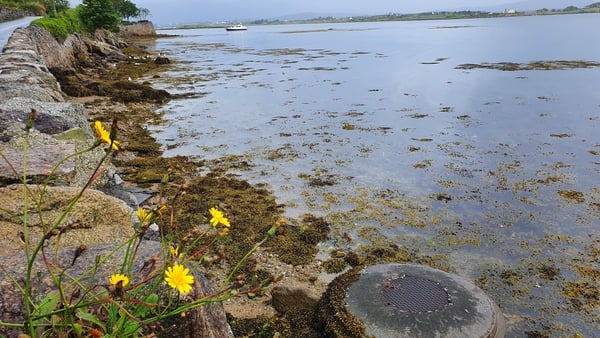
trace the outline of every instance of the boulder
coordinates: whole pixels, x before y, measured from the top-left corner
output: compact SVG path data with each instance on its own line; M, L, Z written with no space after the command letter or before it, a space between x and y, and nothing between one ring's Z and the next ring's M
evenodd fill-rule
M170 59L166 57L165 57L160 56L155 58L154 63L160 65L166 64L170 64Z
M272 289L272 300L271 302L274 309L280 313L286 313L297 310L309 310L314 308L318 304L320 297L307 289L299 287L294 287L283 285L278 285Z
M120 25L119 35L122 37L133 37L156 36L157 34L153 25L152 22L144 20L136 23L128 24L124 24Z
M32 150L28 155L28 177L34 177L39 181L49 174L52 166L61 159L78 151L88 148L95 140L81 104L66 103L59 84L49 69L59 69L61 74L73 74L77 77L75 56L82 53L87 55L84 39L76 35L68 37L64 44L59 44L49 33L40 27L31 26L26 28L19 28L14 31L4 48L4 52L0 56L0 151L8 154L9 165L4 159L0 159L0 185L16 182L21 172L22 152L26 145ZM104 154L101 148L97 148L64 164L57 173L61 177L53 177L52 185L84 186ZM115 178L114 171L111 167L94 184L101 185L113 182ZM28 135L24 134L25 124L32 109L37 110L33 128ZM83 95L94 93L86 87ZM11 165L17 169L18 176L14 174Z
M83 48L83 38L79 35L71 35L64 41L60 43L47 31L43 28L38 26L33 25L23 29L26 34L31 40L32 43L31 48L35 49L36 53L41 59L46 67L51 70L57 68L72 69L77 62L74 51Z
M13 97L0 102L0 124L16 121L23 122L27 120L32 109L36 109L36 114L33 128L45 134L54 135L59 134L71 129L76 128L83 129L90 137L94 134L85 116L83 105L63 102L49 102L39 101L24 97Z
M125 56L121 50L108 43L100 41L88 40L88 49L91 53L95 54L105 60L110 62L121 61L125 59Z
M16 184L0 188L0 205L4 206L0 210L0 257L9 254L15 254L24 250L24 243L20 240L23 229L24 204L24 189L28 192L27 216L29 233L33 241L37 241L43 236L42 225L49 226L57 222L81 188L61 186L57 187L44 187L40 185L27 185ZM69 228L60 237L60 245L67 247L72 246L114 243L120 243L131 237L134 233L133 224L133 210L123 201L96 190L90 189L85 191L75 206L59 226ZM54 245L58 237L54 236L49 240L49 245Z

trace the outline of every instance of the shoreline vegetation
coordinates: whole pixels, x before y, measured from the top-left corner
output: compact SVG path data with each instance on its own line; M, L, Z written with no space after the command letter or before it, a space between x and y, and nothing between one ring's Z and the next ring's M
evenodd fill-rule
M470 19L493 18L550 15L581 14L600 13L600 1L581 8L574 6L569 6L562 9L550 9L544 8L533 11L517 11L508 9L502 12L470 11L472 10L456 11L436 11L417 13L392 13L368 16L340 17L335 17L331 16L306 19L291 20L277 19L264 19L244 21L241 24L248 25L269 25L302 24L339 23L366 22L407 21L449 20L456 19ZM180 29L224 28L233 22L227 22L225 23L198 23L169 26L158 26L157 29L163 30Z

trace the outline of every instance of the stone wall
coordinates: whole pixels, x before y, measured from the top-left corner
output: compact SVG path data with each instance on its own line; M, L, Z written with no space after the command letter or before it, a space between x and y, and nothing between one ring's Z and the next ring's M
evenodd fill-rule
M14 155L15 167L21 176L23 169L18 166L18 160L26 140L31 150L43 154L55 154L46 161L34 161L29 164L27 170L28 176L36 177L45 176L58 160L69 155L73 150L87 147L94 142L94 136L84 113L84 106L66 102L58 82L46 65L46 61L54 66L72 67L74 49L69 46L59 45L49 33L37 26L16 29L5 46L0 58L0 141L0 152ZM97 149L77 159L73 165L60 172L58 180L64 184L82 187L95 169L95 164L103 155L103 150ZM15 174L4 165L0 169L0 182L11 183L16 180ZM25 124L32 109L36 111L36 117L34 125L27 140L24 134ZM71 139L64 135L74 135Z
M3 22L10 21L22 18L29 16L34 16L38 15L29 10L20 9L16 8L11 8L3 7L1 8L0 9L0 22Z
M58 197L74 189L80 189L85 186L106 153L99 147L75 157L63 160L77 152L87 149L97 141L85 113L83 105L66 101L59 84L47 66L73 68L76 59L74 53L82 42L75 36L60 44L46 31L38 26L16 29L6 44L0 58L0 154L0 204L5 206L4 210L23 210L18 205L23 202L14 192L18 190L22 177L26 176L29 182L49 182ZM110 220L109 224L125 229L121 237L113 238L106 233L96 233L96 238L89 240L89 244L121 241L132 234L132 211L123 200L109 198L119 217ZM110 166L93 184L92 188L105 189L120 180ZM18 232L20 220L3 217L0 210L0 232L13 228ZM0 236L0 247L7 248L17 234ZM89 207L79 206L83 209L95 208L103 198L100 192L90 203ZM26 133L26 124L32 111L36 111L32 128ZM135 207L135 199L131 198L126 202ZM78 240L73 241L67 245L79 245Z

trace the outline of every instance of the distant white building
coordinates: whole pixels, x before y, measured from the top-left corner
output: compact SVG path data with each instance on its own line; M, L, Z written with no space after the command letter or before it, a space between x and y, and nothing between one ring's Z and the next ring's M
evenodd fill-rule
M505 9L504 12L506 14L515 14L516 12L516 10L514 9Z

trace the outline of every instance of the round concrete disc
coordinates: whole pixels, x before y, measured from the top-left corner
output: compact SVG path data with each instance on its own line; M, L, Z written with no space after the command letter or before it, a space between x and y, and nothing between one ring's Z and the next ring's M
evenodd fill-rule
M347 291L346 305L349 312L359 321L365 325L366 335L379 338L426 337L482 337L499 338L504 336L504 320L502 314L492 300L480 289L472 283L456 275L450 274L427 266L407 264L382 264L368 267L362 271L359 279L350 285Z

